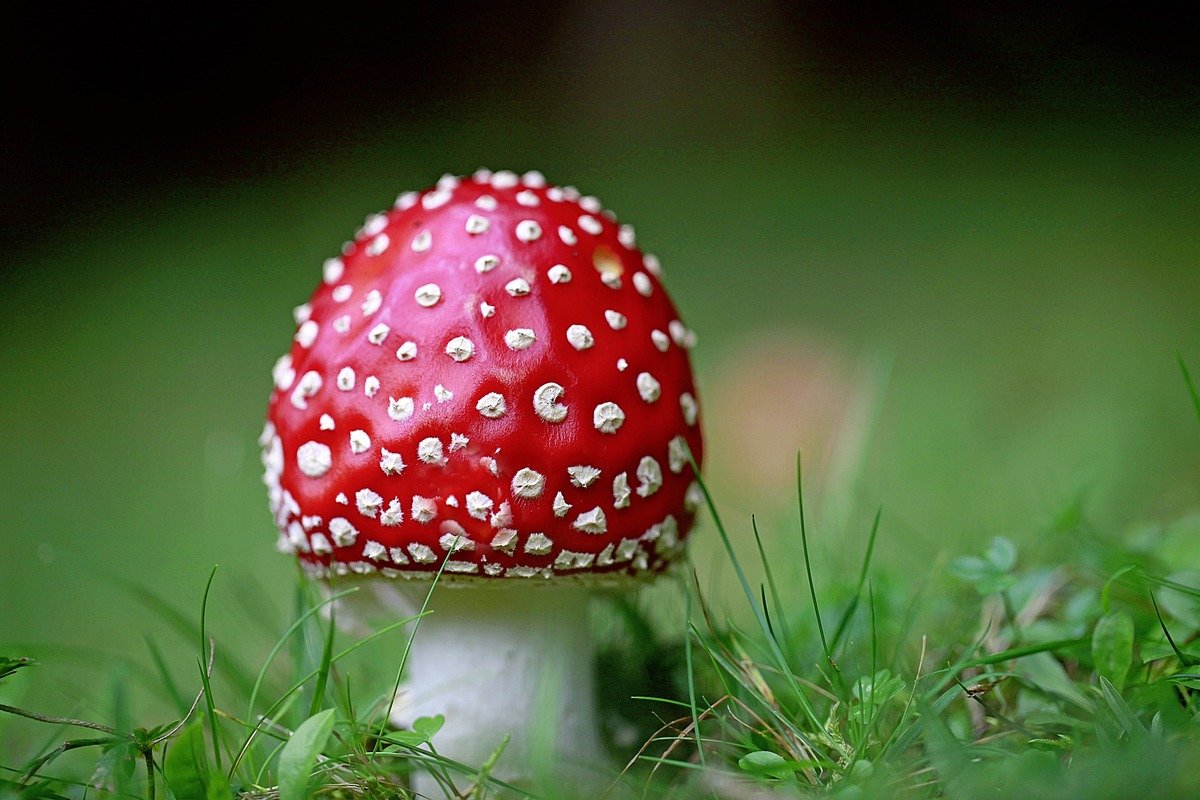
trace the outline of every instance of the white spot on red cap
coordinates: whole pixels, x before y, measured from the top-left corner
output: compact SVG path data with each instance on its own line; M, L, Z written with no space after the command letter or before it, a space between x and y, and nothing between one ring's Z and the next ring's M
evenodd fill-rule
M704 496L703 491L697 482L692 482L688 487L685 493L685 508L690 512L694 512L704 504Z
M330 285L337 283L342 277L344 273L344 262L338 258L329 258L324 261L322 270L324 283Z
M506 404L503 395L495 392L491 392L481 397L475 407L478 412L485 417L493 419L503 416L506 411Z
M575 246L578 242L578 238L574 231L569 227L560 225L558 228L558 235L563 244L569 246Z
M340 547L345 547L352 546L357 539L358 531L348 520L342 517L334 517L329 524L329 530L335 544Z
M651 331L651 339L655 347L661 352L666 352L670 344L670 340L666 333L656 329Z
M351 451L356 454L361 454L370 448L371 441L369 435L362 429L352 430L349 436L349 442Z
M293 367L293 360L290 353L281 356L275 363L272 370L272 376L274 384L280 391L285 391L291 387L294 382L296 377L296 373Z
M390 332L390 328L385 324L379 323L370 330L367 335L368 341L375 345L381 345Z
M530 533L526 540L522 550L527 554L540 556L547 555L553 550L553 541L543 533L539 532Z
M398 498L393 498L389 503L388 507L384 510L380 516L380 523L385 526L391 527L396 526L402 523L404 517L401 503Z
M618 372L624 372L628 367L628 363L627 359L623 358L618 358L616 365Z
M417 354L417 347L415 343L411 341L406 341L397 349L396 354L397 359L401 361L408 361L414 359Z
M387 413L390 418L395 421L403 421L408 419L413 415L415 408L415 404L413 399L409 397L402 397L398 398L389 398Z
M349 315L342 315L334 319L333 324L334 330L340 334L344 334L348 333L351 325L351 319Z
M601 470L595 467L587 465L578 465L567 468L571 483L580 488L587 488L601 475Z
M542 419L548 422L555 423L561 422L566 418L568 411L566 406L558 402L562 397L565 391L562 386L556 383L550 382L537 387L533 396L533 406L536 414Z
M685 392L680 395L680 406L685 422L689 426L694 426L697 420L698 408L695 398L689 392Z
M612 486L614 499L614 507L620 509L628 507L630 503L631 493L626 472L621 472L614 478Z
M515 172L508 170L501 170L492 174L490 181L493 187L499 189L509 189L519 185L519 179Z
M572 527L582 532L594 535L599 535L604 534L607 530L607 521L602 509L598 506L588 511L581 513L572 524Z
M348 366L342 368L339 372L336 378L336 384L339 390L344 391L351 391L355 388L356 378L353 368Z
M566 515L566 514L572 506L572 504L566 502L565 498L562 492L557 492L552 507L554 516L560 518Z
M416 302L421 306L427 308L434 306L442 299L442 291L439 285L435 283L427 283L417 288L414 295Z
M611 271L602 271L600 274L601 280L605 285L614 290L619 290L623 284L619 273Z
M303 303L293 308L293 317L296 324L300 325L309 320L311 316L312 308L309 303Z
M418 201L420 197L420 193L416 191L407 191L399 194L393 206L400 210L406 210L413 207Z
M605 317L610 327L614 330L620 330L626 327L628 321L625 315L610 309L604 312Z
M490 227L490 223L488 219L480 215L472 214L467 219L465 223L465 229L468 234L473 235L478 235L486 232Z
M577 569L585 569L590 567L595 558L594 554L589 553L577 552L564 549L558 554L553 564L554 568L562 571Z
M436 437L428 437L421 440L418 444L417 450L419 459L423 462L437 466L443 466L446 462L442 440Z
M636 239L634 229L632 225L624 224L619 226L618 231L618 241L625 247L631 249L636 246Z
M637 272L633 275L632 280L635 290L641 295L645 297L651 297L653 290L653 286L651 281L645 273L641 272Z
M320 555L326 555L332 553L333 548L329 540L324 534L318 532L312 534L310 538L312 553Z
M606 434L615 434L625 421L625 415L623 411L615 402L605 402L596 406L593 413L593 421L595 429Z
M540 200L537 195L533 192L526 190L516 194L516 199L519 204L526 207L535 207L540 204Z
M585 214L578 218L577 223L581 229L590 234L595 235L599 235L603 230L603 226L601 222L591 215Z
M647 253L643 255L643 264L648 272L657 277L661 276L662 272L660 260L652 254Z
M318 323L312 320L308 320L300 325L294 337L295 340L302 348L307 349L314 343L319 333L319 327Z
M661 468L657 460L650 456L645 456L640 461L636 472L639 482L637 493L639 497L645 498L654 494L662 485L662 473Z
M373 257L378 256L385 252L390 245L390 239L387 234L381 233L370 241L367 245L365 249L366 254Z
M297 464L301 472L309 477L318 478L324 475L332 467L332 456L331 449L326 445L312 440L301 445L297 450L296 456Z
M334 430L336 427L333 417L326 412L319 417L319 430Z
M497 550L512 556L515 547L517 536L517 531L510 528L506 528L498 531L490 542L490 547Z
M364 395L369 398L374 397L381 385L379 379L373 375L369 375L364 381Z
M515 278L506 283L505 290L510 296L517 297L527 296L531 290L529 283L524 278Z
M562 284L569 283L572 278L572 272L564 265L558 264L551 267L547 272L547 277L552 284Z
M486 302L480 302L479 309L480 313L483 318L489 318L494 315L496 309L494 306Z
M509 503L505 501L500 503L496 510L491 516L489 521L493 528L502 528L511 526L513 522L511 507Z
M387 549L381 544L373 540L368 540L363 547L363 557L372 560L379 560L384 558L387 554Z
M671 472L679 474L688 463L688 447L685 439L681 436L676 436L668 442L668 463Z
M493 254L487 254L479 257L474 264L475 270L481 274L489 272L499 265L501 261L499 257Z
M467 512L471 517L482 521L487 519L495 502L486 495L477 491L472 491L466 495L465 499Z
M302 410L307 409L307 399L312 397L321 389L323 382L321 375L315 371L308 371L298 381L290 397L291 404L296 408Z
M433 550L424 544L416 543L410 543L407 548L414 562L421 564L429 564L436 563L438 559Z
M331 296L334 301L340 303L344 302L352 296L353 292L353 286L349 284L342 284L333 289L331 293Z
M373 519L377 514L383 503L383 499L379 494L368 488L364 488L357 491L355 497L357 508L362 515Z
M581 351L589 348L594 345L594 338L590 330L585 326L581 324L575 324L568 327L566 334L567 341L577 350Z
M400 454L390 451L386 448L381 448L380 470L386 475L399 475L404 469L406 465Z
M696 342L696 335L690 330L679 320L671 320L668 325L668 330L672 339L677 345L686 349L692 348Z
M648 372L643 372L638 374L636 381L636 385L639 395L644 402L651 403L657 401L661 395L661 383Z
M383 300L382 295L379 290L371 289L367 294L361 306L363 316L369 316L377 312L382 305Z
M527 243L535 241L541 237L542 231L541 227L535 220L521 220L517 225L515 233L518 240Z
M489 195L480 195L475 201L475 206L486 211L496 211L498 204L495 198Z
M445 551L452 553L463 551L470 551L475 549L475 542L468 537L464 528L460 525L452 521L441 522L442 529L447 531L439 539L439 546Z
M448 203L452 198L452 192L439 189L425 194L421 199L421 204L424 209L429 210L434 210Z
M448 389L442 384L436 384L434 388L434 393L435 397L440 404L448 401L453 398L453 392Z
M414 495L411 505L411 516L414 521L424 524L429 522L436 518L438 510L436 500L418 495Z
M516 351L526 349L536 342L536 334L531 328L518 328L507 331L505 335L505 343L510 349Z
M449 451L452 453L464 448L469 443L469 438L463 434L455 433L451 433Z
M471 358L475 351L475 347L472 341L464 336L459 336L450 340L446 346L445 351L455 362L464 362Z
M515 496L527 499L536 499L542 495L545 485L545 478L543 474L526 466L515 473L511 483L512 491Z

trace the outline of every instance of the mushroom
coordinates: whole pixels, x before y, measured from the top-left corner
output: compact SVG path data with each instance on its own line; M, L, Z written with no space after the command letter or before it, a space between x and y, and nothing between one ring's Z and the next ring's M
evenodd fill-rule
M307 574L326 582L362 581L350 611L359 617L413 613L436 575L440 581L416 632L397 715L402 719L442 713L447 720L434 741L439 753L477 767L509 736L493 775L518 783L529 780L536 757L578 784L605 762L596 717L587 603L591 588L632 586L662 572L681 555L700 495L688 454L701 458L699 415L688 350L695 340L662 287L658 260L638 250L633 229L572 188L549 186L539 173L479 172L470 178L445 177L429 190L402 194L388 212L371 215L338 257L325 261L322 283L296 314L298 328L290 352L278 360L263 440L265 475L282 551L294 553ZM554 748L549 753L534 747L539 722ZM415 788L429 794L435 785L429 775L417 775Z

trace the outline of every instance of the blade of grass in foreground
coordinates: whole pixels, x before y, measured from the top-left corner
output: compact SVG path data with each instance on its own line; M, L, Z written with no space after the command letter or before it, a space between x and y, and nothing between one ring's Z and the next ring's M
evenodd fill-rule
M767 638L772 655L776 661L778 668L787 681L805 716L814 730L821 730L823 725L788 665L787 660L774 637L770 635L769 627L734 548L708 488L693 457L689 451L689 460L708 509L712 517L720 538L763 635ZM808 735L797 732L807 746L815 749L815 744Z

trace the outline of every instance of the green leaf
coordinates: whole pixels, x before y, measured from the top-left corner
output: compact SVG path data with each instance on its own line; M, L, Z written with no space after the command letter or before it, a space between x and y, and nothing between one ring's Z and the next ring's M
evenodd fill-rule
M31 659L23 657L19 658L12 658L0 656L0 681L21 669L33 665L35 662Z
M233 796L224 773L211 769L205 745L202 718L190 725L172 742L163 765L164 776L176 800L227 800Z
M138 751L135 742L124 741L116 744L104 750L96 765L89 783L99 791L114 794L131 794L128 786L137 764Z
M1127 612L1118 610L1107 614L1098 620L1093 631L1092 642L1092 656L1097 674L1109 680L1119 693L1123 688L1133 660L1134 626L1133 620Z
M1015 566L1017 555L1016 547L1009 539L1002 537L995 537L990 544L986 553L986 558L999 572L1004 573L1009 571Z
M774 777L782 777L789 771L788 766L790 762L778 754L768 751L754 751L739 759L738 764L742 770L756 774Z
M424 741L429 741L444 725L445 721L445 717L439 714L432 717L420 717L413 721L412 726L412 731L423 737Z
M308 795L308 785L314 765L318 756L323 749L333 729L335 709L327 709L311 717L300 725L283 748L280 755L278 770L280 800L305 800Z

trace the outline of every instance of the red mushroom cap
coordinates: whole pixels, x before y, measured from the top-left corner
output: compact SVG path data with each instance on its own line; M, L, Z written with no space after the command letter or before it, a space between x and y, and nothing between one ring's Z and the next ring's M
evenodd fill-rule
M430 578L445 564L445 579L576 576L620 578L657 573L681 552L699 497L687 451L700 463L702 445L695 388L687 350L694 340L659 281L659 262L636 247L633 229L572 188L548 186L539 173L480 172L468 180L445 176L432 190L402 194L391 211L371 216L340 257L325 261L323 282L296 314L298 326L291 352L279 359L262 442L267 483L282 548L317 575L380 573L389 577Z

